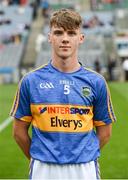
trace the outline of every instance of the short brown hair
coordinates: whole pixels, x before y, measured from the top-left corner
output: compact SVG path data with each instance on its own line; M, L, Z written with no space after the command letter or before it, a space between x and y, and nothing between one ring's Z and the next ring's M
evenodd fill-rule
M76 12L72 10L68 9L61 9L59 10L54 12L51 17L50 20L50 28L53 28L51 27L56 26L60 28L61 26L64 30L71 29L69 30L73 29L77 29L81 27L82 23L82 19L79 13Z

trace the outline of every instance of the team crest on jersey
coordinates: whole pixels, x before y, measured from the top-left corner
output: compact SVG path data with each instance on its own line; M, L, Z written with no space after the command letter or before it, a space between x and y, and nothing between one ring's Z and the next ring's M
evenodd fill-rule
M82 87L82 95L85 97L90 96L91 92L91 88L89 87Z

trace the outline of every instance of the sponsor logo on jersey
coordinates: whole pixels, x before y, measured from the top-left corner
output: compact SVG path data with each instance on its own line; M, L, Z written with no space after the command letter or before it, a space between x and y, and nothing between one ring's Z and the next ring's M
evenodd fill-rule
M85 98L86 97L90 96L91 92L91 88L89 87L82 87L82 94Z
M66 127L71 128L72 126L73 130L75 130L79 127L80 128L82 128L82 121L81 120L77 120L73 119L75 120L65 119L61 119L57 116L53 117L51 117L51 127L61 127L68 128Z
M39 104L41 105L32 104L31 107L31 111L33 115L32 125L36 127L43 131L52 132L86 132L90 131L93 127L93 107L91 106L69 105L71 104Z
M85 114L89 114L90 110L89 108L85 108L71 107L67 107L59 106L61 107L57 106L49 106L42 108L43 107L39 107L40 114L45 113L47 111L48 114L78 114L82 115Z

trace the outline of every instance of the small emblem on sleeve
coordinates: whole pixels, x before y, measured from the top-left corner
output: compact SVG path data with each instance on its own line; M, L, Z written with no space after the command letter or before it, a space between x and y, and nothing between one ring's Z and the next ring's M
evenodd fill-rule
M82 95L85 97L89 96L91 93L91 88L89 87L82 87Z

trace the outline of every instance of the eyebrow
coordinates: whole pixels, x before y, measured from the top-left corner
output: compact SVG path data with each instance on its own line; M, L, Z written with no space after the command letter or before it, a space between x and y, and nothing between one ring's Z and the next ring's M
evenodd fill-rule
M54 35L56 33L62 33L64 31L62 30L55 30L53 31Z
M67 33L77 34L75 30L68 30Z
M63 33L64 31L65 30L61 30L57 29L59 30L54 30L53 33L55 34L59 33ZM76 34L78 33L74 30L67 30L67 33Z

